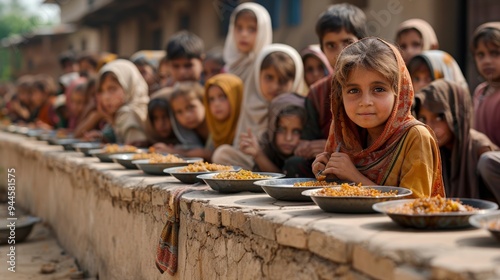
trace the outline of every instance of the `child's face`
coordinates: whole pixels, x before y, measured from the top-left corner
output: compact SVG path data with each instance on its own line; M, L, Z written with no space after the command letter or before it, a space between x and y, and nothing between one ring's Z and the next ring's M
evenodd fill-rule
M152 120L154 129L159 136L163 138L168 138L172 133L172 128L169 116L168 111L165 110L161 108L155 108L152 113Z
M183 126L188 129L195 129L199 127L203 123L205 116L205 109L202 103L199 99L195 98L182 96L179 96L171 100L171 106L174 113L175 117L179 123Z
M205 60L203 63L203 68L204 80L206 81L212 77L222 72L223 65L220 64L213 60Z
M423 46L422 37L419 32L413 29L409 29L411 30L403 31L398 37L397 44L399 45L403 59L406 64L416 55L421 53Z
M277 129L275 133L275 144L277 148L282 154L287 155L292 155L295 149L299 143L301 134L303 127L301 120L299 116L293 115L284 115L279 118Z
M156 75L153 68L151 66L147 65L140 65L142 66L137 66L138 69L144 79L148 85L149 86L153 85L156 81Z
M417 92L428 85L432 82L432 79L429 67L425 64L421 64L414 72L415 73L411 73L412 82L414 89L415 92Z
M484 41L480 40L475 51L474 52L474 56L477 68L482 77L489 82L493 81L500 82L500 48L492 44L485 44Z
M200 77L203 69L201 60L196 58L190 58L192 59L184 58L178 58L170 61L171 69L171 76L175 82L190 81L196 81L200 80Z
M254 47L257 34L257 22L255 16L248 12L247 12L238 16L237 20L235 21L234 30L234 37L237 48L240 52L244 53L248 53L252 51Z
M445 118L442 114L438 114L433 112L422 106L418 113L418 119L422 122L430 126L434 132L436 136L439 147L446 147L451 148L453 144L454 137L453 133L449 127Z
M210 86L207 93L209 109L211 113L217 121L221 122L226 121L230 117L231 111L231 107L227 96L220 87L216 86Z
M116 113L120 107L122 107L125 103L125 93L123 89L119 83L115 79L110 76L106 76L102 82L101 87L98 91L97 95L97 99L101 106L104 111L108 114L112 115Z
M70 96L70 100L71 104L70 109L71 107L71 111L70 113L74 116L80 116L81 114L84 110L86 105L87 105L87 101L83 92L73 92Z
M279 95L286 92L291 92L293 84L293 80L291 79L284 80L280 80L278 73L274 67L267 67L269 68L262 69L259 76L260 88L263 97L268 101L270 101Z
M379 72L361 67L357 67L350 72L345 88L342 88L342 96L345 110L349 118L360 127L367 129L373 140L381 134L385 127L386 122L391 114L395 101L395 93L391 86L391 83L383 76Z
M323 36L321 49L325 53L332 68L335 68L336 61L338 56L343 49L347 46L359 40L354 34L346 32L344 28L339 32L328 32Z
M25 89L18 89L17 95L19 100L21 103L26 105L30 104L31 100L31 94L29 90Z
M162 86L167 84L167 82L171 74L170 73L170 66L168 63L164 62L162 63L160 63L158 70L158 74L160 81L160 83Z
M46 98L46 96L44 92L36 88L32 90L31 99L31 100L30 104L35 108L42 106Z
M311 85L325 76L325 69L321 60L314 56L310 55L305 58L304 63L304 77L307 84L309 86Z

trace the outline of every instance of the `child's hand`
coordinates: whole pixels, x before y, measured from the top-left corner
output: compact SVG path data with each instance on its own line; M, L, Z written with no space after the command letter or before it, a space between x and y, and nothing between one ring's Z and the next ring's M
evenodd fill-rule
M157 143L156 143L152 146L155 153L166 153L173 154L178 153L172 145L168 145L164 143L160 142L159 142ZM151 151L151 148L150 149Z
M331 154L325 169L323 173L326 174L333 174L340 179L345 180L356 182L361 181L360 177L364 177L356 168L347 154L338 152L335 152Z
M307 159L310 159L323 152L326 144L326 140L320 139L322 140L314 140L310 141L306 140L301 140L301 141L295 150L294 154L297 156L303 157Z
M84 134L82 138L86 141L89 141L102 140L103 135L101 131L97 130L92 130L85 133Z
M321 180L325 178L323 176L327 175L326 171L325 169L329 161L330 155L330 153L326 152L324 152L317 155L315 160L312 164L312 168L313 174L315 174L317 180Z
M240 134L240 139L239 148L242 152L255 158L257 156L260 151L260 145L259 145L257 137L252 133L250 129L249 128L247 133L244 133L244 132Z
M97 112L103 117L106 122L112 125L113 125L114 120L112 115L108 114L104 109L100 103L101 102L97 102Z
M311 142L312 141L305 140L301 140L298 145L295 149L294 151L294 155L301 157L308 158L309 154L308 150L310 150Z

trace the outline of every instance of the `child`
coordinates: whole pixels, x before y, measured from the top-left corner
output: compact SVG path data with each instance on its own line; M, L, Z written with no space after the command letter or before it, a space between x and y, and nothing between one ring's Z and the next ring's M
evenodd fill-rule
M16 82L16 94L8 104L8 113L9 117L13 122L18 123L26 123L30 121L31 96L33 83L33 77L28 75L24 75L19 78Z
M168 101L168 95L171 89L157 92L151 99L148 105L148 116L145 128L149 143L153 145L160 142L166 145L175 145L179 143L173 131L171 118L171 114L170 105Z
M73 131L82 120L84 111L90 99L86 96L87 83L87 79L82 77L73 82L67 90L68 94L66 96L66 107L68 114L68 129Z
M183 146L177 147L168 146L162 143L154 145L156 151L178 154L190 157L202 157L208 161L211 157L211 152L209 138L209 131L205 117L205 108L203 104L203 88L196 82L183 82L175 85L169 95L169 99L172 115L172 128L176 137Z
M208 127L212 137L214 148L216 148L224 144L232 145L235 135L236 128L241 109L243 94L243 82L238 76L227 73L219 74L214 76L206 82L205 87L204 104L206 112L206 116Z
M54 81L50 76L43 74L38 74L34 79L31 97L31 111L32 115L31 119L35 121L37 127L44 129L51 129L55 126L58 121L57 117L53 108L53 104L55 100L55 95L57 90L56 85Z
M289 159L291 165L298 165L302 166L299 170L309 171L301 175L301 177L315 177L310 171L310 167L316 155L324 151L326 140L328 136L332 118L330 107L331 81L333 74L318 81L311 87L306 99L305 104L307 115L307 123L304 127L302 138L303 139L295 151L296 156ZM325 54L329 62L332 69L334 69L337 58L344 47L366 36L366 17L362 10L355 6L350 4L343 3L330 6L328 10L321 14L316 24L316 33L320 42L321 49Z
M319 45L310 45L304 49L300 53L303 61L304 67L304 78L307 85L309 87L316 82L321 79L333 73L333 69L328 60L328 59L322 51Z
M268 122L268 113L269 103L272 99L281 94L287 92L296 92L303 86L303 66L300 56L295 49L289 46L281 44L271 44L263 49L256 60L253 77L255 78L253 82L245 85L242 109L238 122L232 148L226 144L221 146L214 152L213 161L220 164L237 165L249 169L254 165L252 158L239 151L240 142L239 137L242 133L247 133L249 128L258 139L266 131Z
M318 172L341 179L369 185L401 186L412 190L414 197L426 197L440 195L445 196L442 178L439 150L431 129L415 119L410 112L413 100L413 90L410 77L399 51L393 46L377 38L365 38L345 48L339 56L332 83L331 105L333 117L330 133L324 152L318 155L312 166L314 174L318 176Z
M143 56L141 56L131 61L135 64L142 76L145 80L148 86L148 94L150 95L160 89L159 78L155 67L152 62L147 59Z
M189 81L200 81L202 70L203 69L202 64L204 57L204 44L201 38L192 33L186 31L182 31L173 35L168 42L166 48L167 53L166 58L170 65L171 76L174 83L176 82Z
M224 62L221 50L217 48L211 50L207 53L206 57L203 62L203 75L204 84L211 78L216 75L222 73L224 65Z
M498 129L498 120L500 120L500 51L500 22L491 22L482 25L477 28L474 34L472 45L472 50L476 66L479 73L485 80L485 82L477 86L474 93L474 123L473 127L477 130L485 134L498 146L500 146L500 129Z
M396 34L396 43L400 48L401 53L406 64L410 61L412 57L424 51L429 50L435 50L439 48L438 40L434 31L431 25L425 21L421 19L412 19L404 21L400 24Z
M146 146L147 140L144 130L143 125L147 115L147 105L149 101L147 84L133 63L127 60L122 59L118 59L104 65L99 72L99 77L97 85L97 95L98 111L104 116L106 120L111 126L116 137L116 141L120 144L125 144L139 146Z
M443 79L456 82L466 90L468 91L468 84L459 66L452 56L445 52L440 50L427 50L413 57L408 64L408 70L412 78L412 82L415 93L433 81L439 79Z
M304 98L294 93L285 93L275 98L271 103L269 109L269 123L267 132L263 135L260 145L257 139L251 132L245 133L241 136L240 149L246 154L251 156L255 161L255 165L254 170L269 172L284 172L289 177L295 177L296 174L287 172L287 170L283 170L285 159L293 155L294 151L300 140L300 136L305 122Z
M257 56L264 47L272 43L272 34L271 19L267 10L259 4L253 3L244 3L239 5L231 14L229 28L223 52L223 57L226 64L226 72L234 74L241 78L245 85L254 82L252 78L255 60Z
M479 158L485 152L497 149L496 145L491 142L486 135L472 129L472 103L469 91L457 83L441 79L433 82L415 95L416 105L416 111L418 119L432 128L435 134L439 145L442 163L443 180L447 195L451 197L480 198L480 186L476 171Z

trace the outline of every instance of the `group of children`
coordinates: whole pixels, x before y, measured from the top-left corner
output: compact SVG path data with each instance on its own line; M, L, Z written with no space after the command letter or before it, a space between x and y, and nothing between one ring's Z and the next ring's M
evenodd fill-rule
M500 202L499 177L499 157L500 134L495 125L500 113L500 23L490 23L481 26L476 30L471 48L479 72L485 80L471 98L466 80L452 56L438 49L438 40L431 26L423 20L413 19L401 23L393 45L379 38L367 37L366 18L361 9L349 4L334 4L320 15L316 25L319 45L308 46L300 54L290 46L272 43L271 19L265 8L255 3L243 3L233 11L222 57L212 54L205 61L203 41L196 35L183 31L172 36L167 44L164 62L171 76L163 82L158 79L146 79L133 63L124 59L111 60L99 69L94 84L86 80L74 83L66 89L67 118L76 136L89 139L97 137L106 141L141 146L153 146L156 151L198 157L220 164L236 165L247 169L285 173L289 177L312 177L321 175L371 185L392 185L410 188L416 197L441 195L495 199ZM26 103L25 84L30 83L31 100L29 114L19 109L15 102L11 104L16 116L27 122L37 119L55 128L57 123L44 111L53 90L39 78L36 82L18 80L18 103ZM151 92L152 84L159 89Z

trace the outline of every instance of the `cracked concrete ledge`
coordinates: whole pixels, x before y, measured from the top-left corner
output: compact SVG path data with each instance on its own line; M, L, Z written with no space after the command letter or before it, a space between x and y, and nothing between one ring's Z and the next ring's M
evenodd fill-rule
M87 158L77 152L64 152L60 146L50 146L43 142L12 134L0 132L0 176L7 179L7 168L16 168L16 202L52 225L59 241L91 276L98 276L102 279L413 279L500 279L500 244L492 239L486 231L475 229L452 231L419 231L401 228L382 215L327 214L313 204L275 201L264 193L243 193L223 195L213 191L196 191L185 194L180 203L179 267L175 277L159 274L154 264L156 244L166 219L164 210L172 191L185 185L168 176L148 176L137 170L125 170L120 165L100 162L95 158ZM7 180L1 180L0 187L5 189Z

